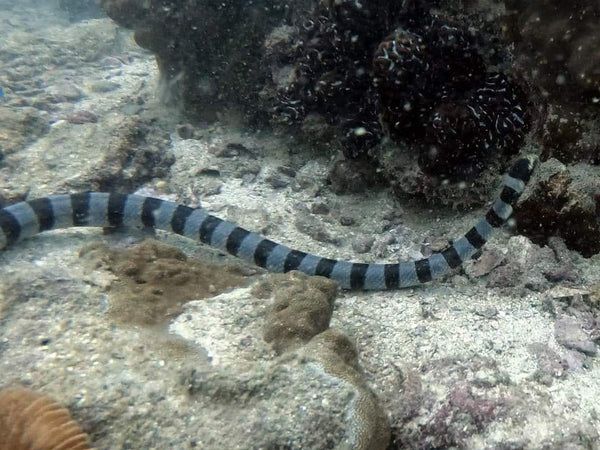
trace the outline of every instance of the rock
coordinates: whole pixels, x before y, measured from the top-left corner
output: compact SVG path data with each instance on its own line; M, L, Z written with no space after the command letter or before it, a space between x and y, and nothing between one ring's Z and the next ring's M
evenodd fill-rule
M121 87L119 83L113 81L107 80L101 80L92 83L88 86L90 90L95 93L105 93L117 90Z
M576 350L587 355L594 356L597 352L597 346L589 339L589 335L585 333L580 324L577 320L571 317L564 317L557 320L555 324L555 336L558 342L559 343L569 349Z
M80 100L83 95L81 89L76 86L75 84L66 82L61 82L63 83L58 83L49 87L46 91L50 98L50 101L54 103L73 102Z
M465 273L471 278L478 278L488 274L496 268L506 262L506 258L498 250L490 249L488 250L484 249L480 258L465 264Z
M334 236L329 232L324 224L320 220L313 216L308 214L299 213L296 218L294 224L297 230L309 236L317 241L329 243L336 245L340 245L340 239Z
M341 225L344 226L351 226L355 224L356 222L356 221L353 217L347 216L341 216L339 220Z
M310 208L310 212L313 214L322 215L327 215L330 213L330 209L325 203L319 202L317 203L311 204Z
M375 241L374 237L366 235L362 235L354 239L352 243L352 248L355 252L360 254L367 253L370 251Z
M378 399L367 385L365 376L359 364L357 351L350 339L339 330L328 328L332 305L337 291L337 284L327 279L292 272L284 275L270 275L250 290L245 289L186 305L186 311L169 328L196 345L204 347L210 358L210 366L182 372L181 383L189 393L190 401L207 406L202 420L204 431L203 444L207 447L244 448L350 448L360 450L385 450L389 444L390 434L388 419ZM264 335L282 355L274 359L260 336L261 325ZM267 309L263 307L265 299L274 298L272 306ZM234 311L229 308L232 303L237 305Z
M94 123L98 123L98 118L93 112L85 110L79 110L67 116L67 121L70 123L75 124Z
M551 236L559 236L569 249L575 250L588 257L600 252L600 227L597 217L598 199L600 195L600 179L597 168L586 164L577 164L567 167L555 159L550 159L541 165L536 176L536 182L524 194L521 207L514 213L518 231L539 244L545 244Z
M266 320L263 337L266 342L270 343L276 351L280 353L308 342L311 338L328 328L333 308L333 301L337 292L337 283L327 279L318 277L308 278L299 273L293 273L288 276L282 275L270 277L269 286L261 285L254 288L254 294L263 298L267 295L273 295L274 301Z
M488 279L487 286L489 288L508 288L517 286L521 280L522 272L521 268L517 266L513 265L500 266L491 273Z

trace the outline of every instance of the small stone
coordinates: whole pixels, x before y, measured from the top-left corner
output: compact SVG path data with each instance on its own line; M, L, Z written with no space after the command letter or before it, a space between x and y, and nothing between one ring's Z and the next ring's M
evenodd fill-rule
M589 338L589 337L582 328L579 322L575 318L569 317L564 317L559 319L555 323L555 335L557 342L567 348L589 355L595 355L597 352L597 347Z
M574 269L568 266L562 266L543 273L544 277L551 282L559 282L563 281L574 282L578 281L578 276Z
M491 319L497 316L498 312L497 308L490 306L491 307L480 308L476 308L475 310L475 314L479 316L487 319Z
M281 173L287 176L292 178L296 177L296 171L292 168L288 166L278 166L277 170Z
M575 372L580 370L584 367L585 359L586 359L585 355L577 351L571 351L566 352L562 357L560 362L568 371Z
M355 224L355 222L356 222L354 218L347 216L341 216L339 220L341 225L346 226L351 226Z
M271 172L270 174L265 177L265 182L267 182L272 188L277 189L282 189L290 185L290 181L286 177L281 174L275 172Z
M321 202L313 204L312 204L310 209L313 214L324 215L326 215L330 213L330 211L329 207L325 204Z
M357 238L352 244L352 248L355 252L360 254L369 252L374 244L375 240L372 236L364 236L364 235Z
M209 179L207 183L203 186L203 194L207 196L209 196L216 195L220 193L224 183L217 179Z
M215 156L223 158L230 158L245 155L256 157L255 153L242 144L240 143L228 143L223 147L218 149L214 152Z
M297 230L309 236L317 241L331 243L337 245L340 243L339 239L331 235L319 220L315 217L308 215L300 214L295 221L295 226Z
M100 80L89 85L90 92L99 93L105 93L110 92L116 90L120 88L120 84L116 82L107 80Z
M182 124L177 126L176 130L179 137L184 140L193 139L195 134L195 132L194 127L190 124Z
M511 265L504 266L500 266L495 270L491 272L487 284L487 288L503 288L514 287L518 285L520 281L521 275L521 270L517 266Z
M201 168L197 171L197 175L212 177L217 178L215 177L220 177L221 173L218 167L203 167L205 168Z
M97 123L98 119L96 115L90 111L84 110L79 110L67 116L67 122L74 124Z
M470 278L477 278L488 274L497 267L504 263L505 257L498 251L492 249L490 250L484 250L482 256L478 259L470 264L465 265L465 271Z
M68 83L64 82L55 85L48 88L47 92L51 97L50 101L54 103L73 102L78 101L82 97L82 93L80 89L72 83Z

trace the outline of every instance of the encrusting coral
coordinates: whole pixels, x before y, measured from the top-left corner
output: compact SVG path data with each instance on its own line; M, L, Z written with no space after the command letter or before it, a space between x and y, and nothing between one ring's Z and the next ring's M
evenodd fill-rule
M137 245L123 249L114 249L98 243L91 244L80 251L80 256L91 262L94 268L104 267L118 277L110 286L112 301L111 316L121 323L125 322L140 325L153 325L161 323L178 314L183 304L191 300L205 298L234 287L246 284L248 280L239 266L227 265L213 265L189 258L180 249L152 240L147 240Z
M346 405L346 442L350 448L361 450L385 449L389 443L390 431L388 419L377 397L369 387L358 359L358 353L353 343L341 330L328 327L337 290L337 284L331 280L320 277L309 277L299 272L291 272L283 275L273 275L253 289L253 294L261 298L273 296L273 303L270 311L266 318L263 337L279 353L286 352L289 357L295 354L299 359L302 368L310 374L331 383L350 390L352 394Z
M0 450L82 450L91 449L90 441L88 436L71 417L69 411L48 396L20 387L0 390Z

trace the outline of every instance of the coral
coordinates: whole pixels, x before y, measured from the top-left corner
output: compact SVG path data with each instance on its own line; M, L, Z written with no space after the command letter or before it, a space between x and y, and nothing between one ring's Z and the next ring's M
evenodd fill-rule
M379 92L383 120L393 138L421 144L420 167L428 173L469 178L483 169L491 153L509 155L514 154L522 143L529 124L526 98L522 90L508 80L504 74L487 72L483 59L476 50L473 39L465 29L449 22L432 19L426 26L418 22L418 27L400 28L381 42L374 56L374 82Z
M575 0L571 2L565 2L561 0L538 0L527 2L515 0L507 0L506 4L508 13L504 20L505 33L517 42L517 50L523 75L531 79L533 85L541 87L543 96L559 97L589 105L593 102L597 103L600 84L600 39L596 31L600 25L600 8L597 3L584 0Z
M214 442L203 436L204 447L235 448L350 448L364 450L386 450L390 436L389 421L380 401L367 384L367 377L360 366L357 349L342 331L329 328L332 304L338 290L336 282L320 277L310 277L298 271L285 274L271 274L251 288L239 289L201 301L190 302L170 327L171 331L201 346L211 360L207 365L193 363L180 380L190 396L189 402L204 402L208 411L202 417L203 427L217 430L224 428L229 431L226 437L211 432ZM270 345L263 339L271 339Z
M597 115L580 108L578 104L571 104L567 102L562 102L557 104L549 104L546 119L543 125L541 139L543 147L542 160L554 158L565 164L584 162L594 165L600 165L600 144L598 140L598 129L600 125Z
M309 366L316 362L315 368L340 383L348 383L357 391L349 406L347 419L350 423L348 441L350 447L357 450L386 449L390 439L390 430L387 417L377 398L366 384L365 377L359 365L357 350L348 337L339 330L330 328L314 337L302 350L303 355L307 358Z
M279 352L285 351L291 354L293 349L301 360L306 370L345 386L353 392L347 406L347 441L351 449L385 449L389 442L390 431L387 417L377 398L367 385L364 374L358 362L358 352L348 337L340 330L329 328L334 299L337 293L337 283L321 277L311 277L299 272L291 272L288 274L272 275L267 282L253 289L253 293L260 298L273 297L274 302L266 318L263 337Z
M50 450L54 449L75 450L83 450L91 448L88 436L71 417L69 411L49 397L21 387L5 389L0 392L0 450Z
M273 295L273 304L266 320L263 337L266 342L270 343L277 352L285 351L305 343L315 336L328 328L333 310L333 301L337 292L337 282L321 277L309 278L298 272L292 272L291 276L277 275L253 289L253 294L263 298Z
M582 163L567 167L555 159L550 159L541 165L534 188L525 193L521 206L515 214L518 232L527 236L538 244L546 244L549 236L558 236L563 239L568 248L579 251L583 256L588 257L600 252L600 231L598 221L600 206L600 184L597 168Z
M515 57L514 72L532 87L531 92L536 98L541 113L538 119L541 142L543 146L542 160L556 158L565 164L580 162L599 164L598 153L599 147L598 140L600 93L600 41L597 30L600 25L600 8L597 3L580 0L569 2L557 0L536 0L528 2L508 0L506 15L502 18L504 34L515 43Z
M180 103L189 115L215 120L217 111L228 104L244 105L251 108L256 99L257 91L256 87L262 76L259 65L264 36L290 12L289 5L277 0L261 0L250 2L203 0L152 0L145 2L133 0L100 0L100 6L120 25L134 29L134 37L137 43L155 54L167 96ZM294 2L294 8L302 8L306 2Z
M331 127L338 129L337 133L343 141L344 154L351 158L361 156L382 138L377 116L378 110L377 97L372 87L371 64L372 55L379 41L399 15L401 8L393 3L377 0L364 7L361 3L350 1L320 2L306 16L300 20L295 32L288 32L287 46L267 45L265 59L273 75L275 93L265 96L273 103L273 122L296 124L316 115Z
M110 286L112 303L110 313L117 321L146 325L161 323L180 313L182 305L190 300L206 298L236 286L244 285L247 281L240 268L233 266L212 265L189 258L180 250L153 240L148 240L129 248L123 249L109 248L101 244L92 244L82 249L80 255L90 261L95 268L103 267L113 273L117 278Z
M280 65L275 72L274 118L276 122L299 123L316 114L326 123L339 128L344 154L349 158L365 157L379 143L384 133L380 125L379 115L389 137L396 141L408 143L420 153L419 167L430 174L464 178L478 174L492 156L496 158L515 154L529 128L528 100L523 90L501 73L488 72L486 61L478 52L478 42L467 28L449 19L431 15L423 9L406 7L387 2L371 2L368 6L355 2L322 2L314 8L295 34L288 30L287 47L271 43L267 47L267 60ZM279 42L287 40L279 33Z
M371 59L375 47L400 12L400 8L388 2L380 1L371 2L367 8L356 2L342 1L338 2L321 2L300 22L298 34L291 39L295 45L273 51L267 46L267 59L283 62L283 67L292 67L286 83L279 83L274 110L276 122L302 122L311 112L319 115L331 126L339 127L343 136L344 153L350 157L357 157L380 140L381 132L377 117L378 108L376 95L372 88Z
M348 337L339 330L329 328L334 299L337 292L337 283L321 277L309 277L297 271L289 274L272 276L270 281L254 290L255 295L262 297L273 296L274 301L265 323L264 334L265 341L270 342L275 350L282 352L297 348L309 370L315 370L322 375L333 378L338 383L346 383L356 391L348 406L349 435L347 437L350 447L354 449L383 449L387 447L390 432L387 418L376 397L367 385L358 361L357 350Z

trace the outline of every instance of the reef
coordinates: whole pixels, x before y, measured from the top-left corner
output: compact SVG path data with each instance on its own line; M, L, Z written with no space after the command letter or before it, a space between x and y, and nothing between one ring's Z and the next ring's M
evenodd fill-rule
M515 62L513 66L515 73L531 86L535 101L544 112L539 123L541 143L543 147L542 159L556 158L564 163L584 162L599 165L598 153L599 149L597 129L600 125L598 114L600 106L600 40L596 32L600 24L600 9L596 3L580 0L568 3L558 0L539 0L528 2L510 0L506 2L506 14L501 18L503 34L514 44Z
M100 5L107 14L120 25L134 30L134 38L139 45L155 54L162 79L164 98L182 106L188 115L198 118L214 120L218 112L228 105L240 105L255 112L256 97L262 76L260 65L263 41L266 34L291 12L287 3L274 0L262 0L251 2L240 2L228 0L187 0L183 1L153 0L146 2L131 0L101 0ZM295 2L297 8L301 8L304 2ZM251 121L255 114L250 114L246 117Z
M583 163L567 166L552 158L540 166L535 186L523 195L522 206L514 215L518 232L527 236L538 244L547 244L550 236L560 236L568 247L581 253L586 258L600 252L600 227L598 221L600 214L600 182L597 168Z
M472 31L452 18L431 14L425 9L400 6L392 2L371 2L367 7L354 1L322 2L315 7L291 35L285 38L285 30L278 30L267 46L267 60L280 65L272 79L276 92L265 96L273 102L273 122L288 123L304 129L304 120L320 121L337 128L344 155L352 159L371 156L371 164L377 164L377 146L384 136L408 146L419 154L419 168L429 175L451 178L469 179L478 174L494 159L506 158L517 152L530 126L529 101L523 89L503 73L492 70L480 51L482 44Z
M511 413L518 406L524 407L518 399L524 394L510 385L509 378L493 360L477 357L467 361L451 358L431 360L418 369L406 367L401 370L399 389L404 393L396 400L398 407L392 407L394 448L464 448L473 447L474 443L470 440L473 436L483 432L489 425ZM431 380L442 380L440 390L429 390Z
M248 122L268 121L276 127L299 132L334 151L341 147L346 158L361 160L374 167L381 164L378 146L386 137L410 149L398 149L416 154L420 177L438 179L472 179L495 161L502 163L517 151L530 125L528 98L519 84L503 71L501 63L507 56L498 42L491 38L490 23L460 23L455 14L432 8L437 2L392 2L377 0L365 4L348 0L315 2L305 1L289 6L273 0L241 5L234 2L172 2L161 0L141 3L130 0L101 0L101 6L117 23L133 29L136 42L156 55L164 85L191 117L214 118L227 106L241 105L246 111ZM394 179L387 171L384 176Z
M600 40L596 32L600 24L600 8L597 3L584 0L576 0L569 2L558 0L538 0L527 2L509 0L505 2L507 10L503 26L504 32L517 43L518 63L523 75L542 90L542 95L547 98L558 98L589 104L598 104L600 81Z

